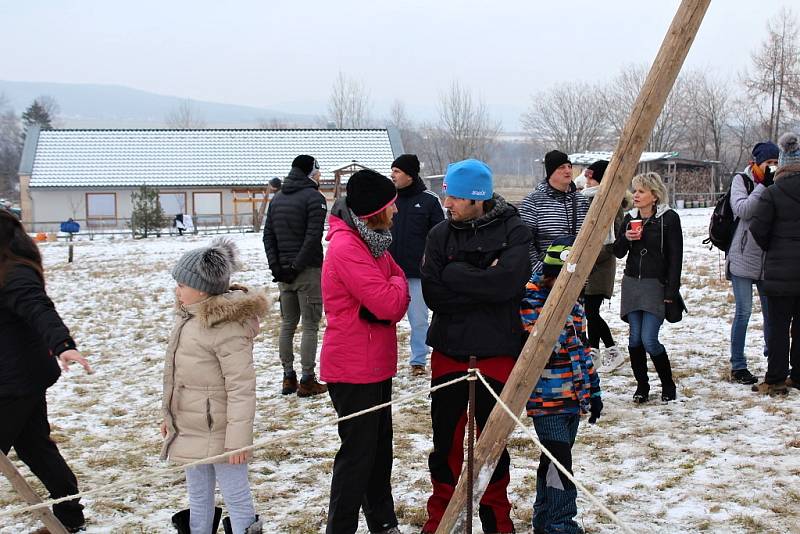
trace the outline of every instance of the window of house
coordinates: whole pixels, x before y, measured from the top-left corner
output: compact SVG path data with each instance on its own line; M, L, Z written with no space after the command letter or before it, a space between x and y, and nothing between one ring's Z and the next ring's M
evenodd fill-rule
M222 223L222 192L195 192L193 195L193 203L195 219L199 223Z
M116 203L116 193L86 193L86 209L87 223L94 225L102 225L105 221L113 225L117 216Z
M159 202L166 216L172 218L178 214L183 214L187 213L187 202L186 193L174 192L161 192L159 195Z

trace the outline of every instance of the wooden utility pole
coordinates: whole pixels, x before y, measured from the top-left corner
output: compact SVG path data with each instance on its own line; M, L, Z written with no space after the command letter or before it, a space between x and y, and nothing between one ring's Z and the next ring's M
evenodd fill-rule
M711 0L683 0L675 16L626 124L604 177L600 191L593 201L568 259L558 278L538 320L501 394L501 398L514 413L521 413L526 401L539 378L563 327L565 319L575 303L594 264L632 178L642 152L676 79ZM482 496L509 436L515 427L515 423L498 404L493 410L480 436L475 451L475 505ZM463 532L468 477L462 475L437 530L438 534Z
M31 487L9 459L0 451L0 470L8 479L17 492L27 503L32 505L41 503L42 500ZM63 525L53 514L49 508L41 508L30 512L36 517L45 525L51 534L68 534L67 530Z

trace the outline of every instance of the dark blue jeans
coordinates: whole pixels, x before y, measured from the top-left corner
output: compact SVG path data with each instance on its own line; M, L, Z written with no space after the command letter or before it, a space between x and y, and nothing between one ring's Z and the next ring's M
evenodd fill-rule
M648 312L639 310L628 313L628 320L630 329L629 346L634 347L644 346L646 352L652 356L662 354L666 352L665 348L659 341L658 336L663 320Z
M542 454L537 472L536 495L533 510L532 526L535 532L578 534L584 532L574 519L577 513L577 490L573 483L564 476L546 456ZM533 417L533 425L540 441L571 474L572 472L572 458L571 449L574 444L578 429L580 416L575 414L559 414Z

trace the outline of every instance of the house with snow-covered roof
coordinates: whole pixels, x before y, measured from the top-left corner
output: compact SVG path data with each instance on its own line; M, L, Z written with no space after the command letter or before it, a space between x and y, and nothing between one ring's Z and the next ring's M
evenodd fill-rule
M158 189L160 201L166 215L190 214L198 224L250 225L268 191L268 180L286 176L295 157L300 154L312 154L319 162L324 182L333 182L333 171L346 162L353 162L389 176L392 160L404 151L398 134L390 129L69 129L40 130L33 126L27 133L19 172L22 217L30 231L55 231L59 222L71 218L91 228L126 228L132 209L131 194L144 184Z

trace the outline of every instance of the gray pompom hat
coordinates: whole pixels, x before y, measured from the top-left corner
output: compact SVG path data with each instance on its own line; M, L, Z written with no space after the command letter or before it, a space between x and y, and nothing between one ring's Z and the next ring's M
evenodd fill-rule
M184 254L172 270L172 276L176 281L194 289L213 295L218 295L226 292L230 286L230 278L232 273L241 267L238 248L232 240L223 237L216 239L207 247L192 250Z

